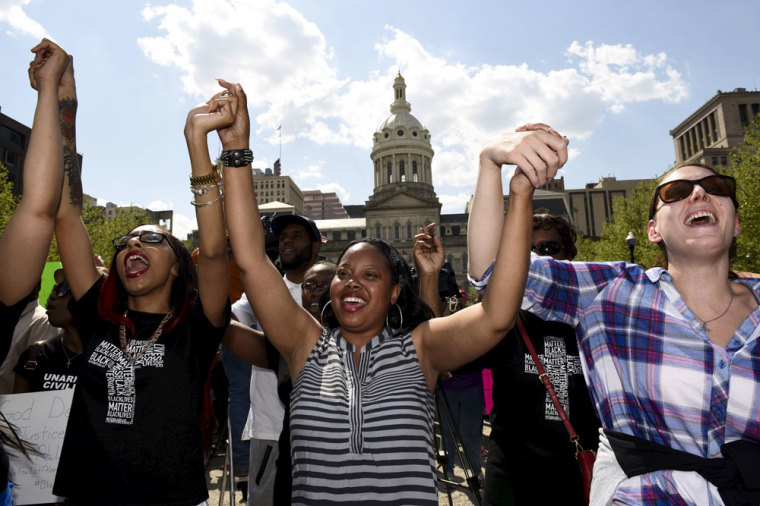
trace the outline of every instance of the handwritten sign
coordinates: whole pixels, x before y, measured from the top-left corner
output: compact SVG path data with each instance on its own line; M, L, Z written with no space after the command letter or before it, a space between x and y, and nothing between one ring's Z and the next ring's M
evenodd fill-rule
M10 467L10 478L14 485L12 489L14 503L19 505L57 502L52 490L70 410L73 389L9 395L0 395L0 410L16 428L20 438L33 445L42 455L31 455L31 460L17 452L9 451Z

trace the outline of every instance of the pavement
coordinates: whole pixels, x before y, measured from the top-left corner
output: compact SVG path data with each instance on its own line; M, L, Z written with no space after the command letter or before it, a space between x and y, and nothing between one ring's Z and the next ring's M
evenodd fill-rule
M222 477L224 473L225 453L217 453L212 456L209 464L207 476L207 481L209 492L208 506L219 506L244 505L248 503L243 500L241 491L235 491L233 503L230 493L229 478L224 481L228 482L222 488ZM478 504L474 494L469 488L465 479L464 471L458 464L455 468L455 475L452 480L446 480L440 465L438 465L438 486L439 506L461 506ZM490 432L490 426L486 420L484 424L482 447L486 449ZM487 455L483 456L483 467L487 459ZM484 466L481 471L485 472ZM482 488L479 493L482 495ZM223 447L220 451L224 451Z

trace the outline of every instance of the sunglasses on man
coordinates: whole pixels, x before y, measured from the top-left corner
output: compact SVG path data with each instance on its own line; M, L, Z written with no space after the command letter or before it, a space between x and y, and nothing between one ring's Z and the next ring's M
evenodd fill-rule
M563 248L559 241L544 241L531 246L531 251L541 256L552 256L560 252Z
M679 201L689 197L692 193L695 185L699 185L709 194L716 196L730 197L736 206L737 204L735 195L736 193L736 180L732 177L724 175L712 175L696 180L692 180L680 179L667 182L657 187L655 194L665 203L671 203Z

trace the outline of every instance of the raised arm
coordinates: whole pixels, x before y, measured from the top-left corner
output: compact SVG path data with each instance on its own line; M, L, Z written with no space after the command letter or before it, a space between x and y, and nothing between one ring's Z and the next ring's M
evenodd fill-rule
M438 285L440 272L443 266L445 255L443 245L435 234L436 224L432 223L422 228L414 238L413 256L418 278L420 298L431 308L435 316L439 317L443 315L443 310Z
M76 116L78 104L72 59L62 78L58 93L61 135L63 146L64 178L58 210L55 222L56 242L73 296L77 300L93 285L100 275L96 266L88 233L82 219L83 192L80 165L76 147Z
M39 280L48 254L53 233L56 211L61 194L62 172L62 152L59 125L58 90L60 81L70 57L59 46L44 38L33 50L34 58L29 67L30 85L39 92L31 134L23 170L24 191L22 199L0 238L0 256L3 260L3 267L0 271L0 302L10 306L17 303L30 293Z
M498 248L500 236L504 221L503 195L500 171L482 170L482 164L476 183L468 225L468 274L478 280L495 259ZM549 126L541 123L523 125L513 133L505 133L490 143L504 143L505 147L515 148L506 163L526 168L526 174L530 174L543 167L547 158L551 159L555 155L560 158L560 168L567 160L566 149L560 150L554 149L562 142L566 143L567 139L560 136Z
M217 94L209 101L194 108L188 114L184 130L192 169L190 180L199 233L198 272L198 283L199 295L206 316L213 325L220 326L225 322L225 311L229 290L229 272L225 228L218 174L214 165L210 160L207 141L207 136L210 131L226 127L233 122L239 104L237 98L225 91Z
M433 319L421 325L413 332L416 342L420 342L422 364L429 382L433 382L440 372L458 368L488 351L511 329L518 314L527 275L532 227L532 198L534 190L555 174L567 159L566 140L555 133L543 131L507 133L485 145L480 155L479 179L484 176L489 180L499 179L502 165L520 162L521 166L511 179L508 211L502 229L495 233L498 239L494 268L483 303L474 305L447 317ZM502 201L500 195L498 201L491 202L501 215Z
M292 378L296 379L307 357L320 335L322 328L309 313L295 302L277 270L268 259L265 252L265 239L254 192L250 163L240 167L225 167L224 173L225 193L225 212L231 244L247 297L256 311L259 322L267 337L287 361ZM225 151L232 150L249 149L249 119L247 113L245 94L241 85L219 82L240 99L235 123L229 128L218 131Z

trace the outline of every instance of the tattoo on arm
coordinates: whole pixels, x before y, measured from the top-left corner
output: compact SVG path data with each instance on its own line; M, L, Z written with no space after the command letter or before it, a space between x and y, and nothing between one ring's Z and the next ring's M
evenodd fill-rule
M78 104L76 98L64 98L59 100L60 120L60 125L63 144L63 158L64 174L68 182L70 198L70 204L75 207L81 208L83 203L83 194L81 178L81 169L79 159L76 150L75 121L77 106Z

